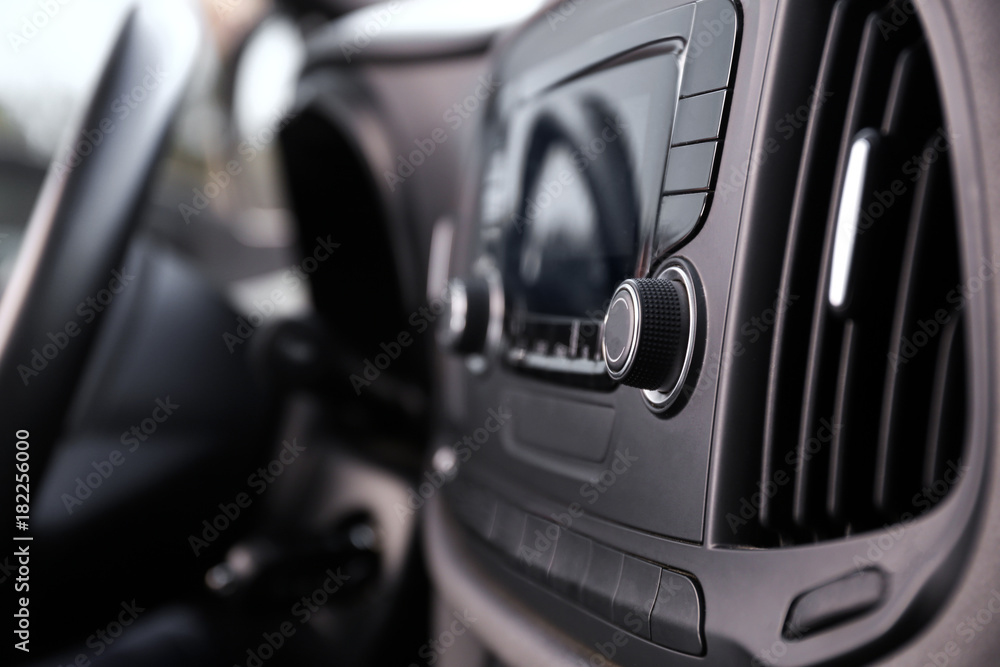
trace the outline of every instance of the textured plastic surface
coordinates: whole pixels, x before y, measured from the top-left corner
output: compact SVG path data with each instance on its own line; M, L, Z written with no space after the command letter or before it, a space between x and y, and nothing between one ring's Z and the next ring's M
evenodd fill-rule
M659 389L676 377L678 358L685 354L687 346L687 333L682 326L686 321L685 313L687 306L682 287L669 280L639 279L629 283L635 290L638 297L637 314L639 329L632 361L621 380L624 385L646 389Z

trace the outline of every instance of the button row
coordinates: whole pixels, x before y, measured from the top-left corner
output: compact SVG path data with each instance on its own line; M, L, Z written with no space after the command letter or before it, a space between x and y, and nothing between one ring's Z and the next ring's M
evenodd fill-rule
M705 216L716 161L722 138L722 122L734 57L738 18L737 10L730 0L698 0L692 30L686 49L684 69L662 189L663 193L653 247L654 258L663 256L693 234Z
M557 593L631 633L665 647L688 654L700 655L705 651L702 630L702 606L696 583L689 577L599 544L558 524L524 512L461 478L450 483L449 492L453 507L463 523L496 548L519 570Z

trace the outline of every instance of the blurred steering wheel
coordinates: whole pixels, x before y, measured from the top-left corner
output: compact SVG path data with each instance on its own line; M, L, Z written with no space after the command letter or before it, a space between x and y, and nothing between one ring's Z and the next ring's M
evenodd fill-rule
M30 471L38 486L99 328L103 312L85 304L121 290L130 278L121 274L124 254L176 112L186 90L200 44L201 24L184 2L165 0L140 3L128 13L85 110L82 124L52 162L30 220L10 280L0 302L0 438L4 451L0 467L5 479L11 480L14 438L30 442Z

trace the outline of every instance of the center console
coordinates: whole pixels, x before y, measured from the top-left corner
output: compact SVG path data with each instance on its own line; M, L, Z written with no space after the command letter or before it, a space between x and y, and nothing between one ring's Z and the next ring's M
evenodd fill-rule
M973 462L983 451L968 445L975 422L961 419L966 371L960 324L936 339L921 371L885 367L894 332L906 330L911 287L922 238L906 226L934 209L941 236L927 236L950 286L960 281L953 200L948 189L922 190L890 213L901 221L859 238L851 281L874 280L848 304L825 299L848 177L848 160L855 138L882 134L861 190L881 191L875 175L933 130L898 110L917 100L937 114L935 96L919 97L900 78L935 79L929 60L914 60L926 43L915 21L898 41L877 42L877 22L892 11L891 2L735 3L730 0L633 0L553 4L501 44L494 60L498 88L479 127L475 175L465 180L465 203L450 239L450 304L441 319L435 475L449 481L429 514L431 558L469 568L469 590L498 589L497 604L521 605L497 618L539 616L583 656L628 664L825 664L880 652L927 620L955 574L974 516L979 479L965 479L937 510L908 525L898 548L873 560L863 556L874 530L916 517L908 498L959 456ZM931 406L932 424L912 432L893 403ZM903 433L932 440L918 459L902 462ZM495 637L490 646L518 664L517 650ZM939 544L932 554L916 545Z

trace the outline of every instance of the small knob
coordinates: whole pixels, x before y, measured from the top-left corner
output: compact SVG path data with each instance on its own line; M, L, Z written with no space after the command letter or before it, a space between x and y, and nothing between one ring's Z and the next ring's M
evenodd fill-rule
M626 385L642 389L666 391L675 387L683 372L688 348L690 327L689 297L684 281L671 279L628 279L619 286L611 300L604 326L603 352L608 373L611 378Z
M439 343L446 348L456 352L468 354L481 353L485 350L491 317L491 289L489 281L483 276L475 275L464 279L454 278L449 282L448 290L449 298L447 306L441 316L438 332Z

